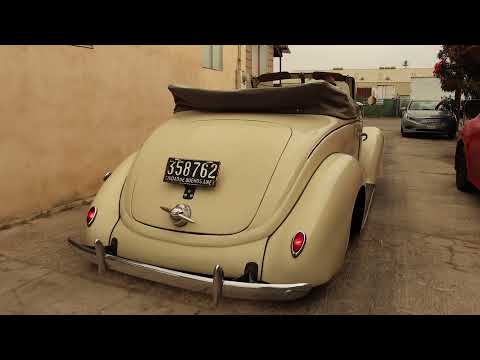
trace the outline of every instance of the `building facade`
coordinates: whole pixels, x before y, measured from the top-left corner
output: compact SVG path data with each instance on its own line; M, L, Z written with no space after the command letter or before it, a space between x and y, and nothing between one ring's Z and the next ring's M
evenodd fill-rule
M247 87L252 74L273 69L273 45L136 46L132 45L114 46L67 45L63 46L0 46L0 81L2 85L0 100L2 130L0 134L0 165L3 175L0 179L0 197L6 206L0 207L0 224L8 223L72 201L93 195L100 187L104 173L115 168L125 157L137 150L153 130L172 115L173 99L167 88L170 83L208 89L230 89Z
M373 95L380 99L387 99L399 97L409 97L411 92L411 77L429 77L433 76L433 68L409 68L381 67L377 69L352 69L334 68L333 71L354 77L356 82L357 90L357 97L362 98L366 98Z
M433 68L407 68L386 67L363 69L346 69L338 67L330 70L322 70L336 72L354 77L356 84L358 98L367 98L371 95L375 96L379 99L387 99L399 97L409 97L411 92L411 79L417 77L433 77ZM311 72L319 69L313 70L303 70L303 72Z

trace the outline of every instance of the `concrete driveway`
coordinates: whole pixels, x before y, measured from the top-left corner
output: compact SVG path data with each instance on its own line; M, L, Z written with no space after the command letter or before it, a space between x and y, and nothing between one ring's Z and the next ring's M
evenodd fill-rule
M453 164L455 140L401 138L399 118L365 120L367 125L378 126L384 130L386 137L384 176L379 182L368 222L362 234L349 250L343 270L328 284L314 290L308 297L292 303L259 303L226 299L218 308L211 308L209 296L171 288L118 273L110 272L101 277L97 275L96 268L75 255L65 242L66 237L77 237L82 228L88 205L0 231L0 313L5 314L460 314L480 314L480 194L464 194L456 190Z

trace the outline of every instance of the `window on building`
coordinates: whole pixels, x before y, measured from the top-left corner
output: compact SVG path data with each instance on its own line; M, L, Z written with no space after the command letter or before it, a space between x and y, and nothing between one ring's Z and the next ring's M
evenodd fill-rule
M357 88L357 98L361 98L366 99L372 95L372 88L359 88L361 87Z
M202 67L217 70L223 70L223 45L203 45L203 62Z
M257 76L268 72L269 52L269 45L252 45L252 76Z

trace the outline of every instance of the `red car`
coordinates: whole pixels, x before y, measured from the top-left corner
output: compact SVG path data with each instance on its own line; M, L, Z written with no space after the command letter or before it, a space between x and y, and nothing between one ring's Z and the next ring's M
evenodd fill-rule
M480 100L471 100L465 103L465 112L463 124L460 124L460 130L457 143L455 158L456 182L457 188L462 191L471 191L475 189L480 189Z

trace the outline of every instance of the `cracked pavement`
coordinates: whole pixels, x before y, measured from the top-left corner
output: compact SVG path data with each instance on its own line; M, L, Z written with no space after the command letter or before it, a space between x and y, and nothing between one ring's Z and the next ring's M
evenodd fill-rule
M109 272L102 276L97 275L96 267L74 254L64 241L69 237L79 237L88 206L83 206L0 231L0 314L478 314L480 310L480 193L464 194L455 188L455 174L453 166L455 141L429 138L401 138L398 118L365 119L365 126L378 126L385 131L384 177L379 180L369 218L363 232L350 247L343 269L327 284L315 289L305 298L289 303L256 302L224 299L218 308L213 308L208 296L165 286L119 273Z

